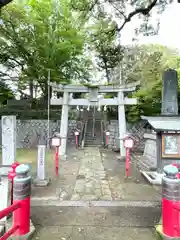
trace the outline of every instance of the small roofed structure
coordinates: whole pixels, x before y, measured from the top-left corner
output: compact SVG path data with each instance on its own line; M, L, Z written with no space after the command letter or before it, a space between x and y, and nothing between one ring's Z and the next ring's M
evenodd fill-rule
M161 183L161 177L163 173L163 166L171 164L180 164L180 116L178 116L178 80L177 73L174 69L170 69L165 72L163 78L162 96L162 100L161 115L159 116L142 116L141 118L147 121L147 125L154 131L154 140L149 133L149 139L146 140L156 144L149 144L148 148L145 146L144 156L141 162L147 162L152 160L147 158L147 148L148 152L155 153L153 161L149 167L148 171L142 171L143 175L151 182ZM151 166L156 172L152 173Z

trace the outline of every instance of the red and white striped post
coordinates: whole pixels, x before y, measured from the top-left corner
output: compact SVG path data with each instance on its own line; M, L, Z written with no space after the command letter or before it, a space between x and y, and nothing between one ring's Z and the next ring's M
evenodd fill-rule
M78 149L79 145L79 139L78 141L79 135L79 131L75 131L74 133L75 135L75 139L76 149Z
M61 138L56 136L52 138L51 144L54 148L55 146L55 173L57 177L59 173L59 148L61 144Z
M124 146L126 150L126 161L125 165L126 173L126 177L129 177L130 173L130 149L132 149L134 144L134 143L133 139L128 136L127 135L124 139Z
M109 133L109 131L105 131L106 139L106 146L108 146L109 142L110 131Z

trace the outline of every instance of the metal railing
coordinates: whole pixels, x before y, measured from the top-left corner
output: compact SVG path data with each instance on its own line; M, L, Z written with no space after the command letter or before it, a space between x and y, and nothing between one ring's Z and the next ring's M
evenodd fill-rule
M93 123L92 128L92 135L94 138L95 132L95 120L96 108L94 106L93 114L93 118L92 125Z
M16 210L20 208L21 208L21 206L20 202L17 202L15 203L10 206L6 208L1 211L0 212L0 220L12 213ZM0 240L6 240L19 229L21 228L21 227L20 223L18 223L14 222L13 226L1 237L0 236Z
M82 144L82 142L84 134L85 122L82 122L81 129L79 137L79 146L83 145Z
M86 135L87 127L87 120L84 124L83 132L82 135L81 148L84 148Z
M105 133L106 130L104 121L101 121L101 137L102 145L105 147L106 144Z

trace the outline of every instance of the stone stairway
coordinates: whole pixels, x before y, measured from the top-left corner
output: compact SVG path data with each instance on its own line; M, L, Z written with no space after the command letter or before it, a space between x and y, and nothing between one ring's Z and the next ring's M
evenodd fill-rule
M89 119L87 125L87 129L85 137L85 146L101 146L101 121L99 120L95 120L94 127L94 137L93 134L93 119Z

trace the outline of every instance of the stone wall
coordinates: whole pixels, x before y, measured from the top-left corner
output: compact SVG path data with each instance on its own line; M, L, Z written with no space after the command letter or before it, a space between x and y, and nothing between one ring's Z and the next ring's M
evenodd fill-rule
M42 142L42 141L46 142L47 141L48 131L48 121L46 120L17 120L16 123L16 144L17 148L35 148L40 141ZM75 140L74 137L74 132L76 128L80 128L80 126L81 122L78 122L74 120L70 120L69 122L68 133L68 144L73 144ZM49 127L50 137L56 132L60 132L60 122L62 121L56 120L54 121L50 121ZM2 140L1 138L2 134L1 123L0 126L0 145L2 145Z
M17 148L35 148L40 141L47 141L48 124L48 120L17 120L16 123L16 144ZM135 148L141 151L143 151L144 147L144 141L143 136L145 132L143 121L139 123L135 124L127 124L127 131L131 133L134 139L135 143ZM112 149L119 149L119 131L118 120L111 120L107 125L108 128L110 132L109 143L109 148ZM74 132L76 128L81 129L81 121L71 120L69 121L68 134L68 145L71 145L75 143L75 141ZM60 130L60 120L50 120L49 128L50 134L50 138L54 133L55 132L59 132ZM1 135L2 135L1 124L0 125L0 147L2 142Z
M127 123L127 132L130 133L134 141L134 150L143 152L144 150L145 144L144 137L144 133L148 131L143 127L145 126L145 122L144 121L140 121L140 122L133 124L131 124ZM109 147L110 149L119 150L119 127L118 120L111 120L107 126L108 130L110 131L109 142Z

